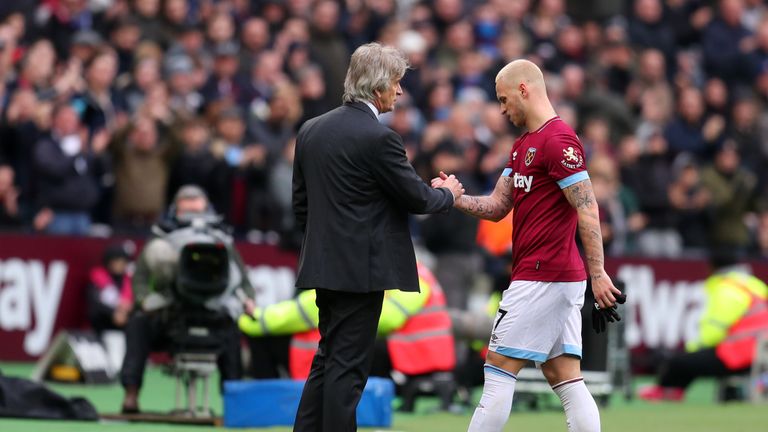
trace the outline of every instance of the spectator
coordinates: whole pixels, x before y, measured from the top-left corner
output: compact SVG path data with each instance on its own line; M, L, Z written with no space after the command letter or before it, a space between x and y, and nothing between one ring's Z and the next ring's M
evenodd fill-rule
M587 158L591 158L594 156L599 156L614 157L614 147L611 141L610 132L608 123L604 118L598 117L592 117L585 121L582 131L582 141L584 146L584 150Z
M70 59L78 60L83 63L87 63L91 61L96 53L100 50L104 48L104 41L100 34L91 30L81 30L74 34L72 38L69 50Z
M132 0L132 11L134 12L143 40L159 41L163 40L163 26L160 20L160 0Z
M639 157L633 165L625 165L621 176L622 180L634 193L638 198L640 210L647 220L647 224L638 236L638 251L643 255L655 257L679 257L683 245L679 234L674 228L673 216L669 204L667 189L672 177L670 162L666 139L658 133L649 140L647 151Z
M0 230L6 230L10 228L18 227L21 223L18 200L18 191L14 185L14 170L8 165L0 164Z
M125 18L118 21L110 33L110 40L116 51L118 62L118 75L132 71L134 64L134 54L140 42L141 38L140 28L136 20L129 18ZM183 2L186 0L178 0Z
M203 106L204 98L198 91L198 84L195 79L195 66L191 58L186 55L179 54L168 57L165 61L165 70L169 86L170 94L170 106L172 110L180 116L190 116L197 115Z
M155 84L161 82L160 64L155 58L149 57L137 59L129 80L120 91L128 112L136 112L143 104L150 87Z
M633 11L633 16L629 19L628 28L628 34L631 44L635 47L643 49L655 49L662 53L665 60L671 65L675 57L675 52L677 48L674 29L666 19L664 14L663 3L659 0L634 0ZM664 72L669 72L671 69Z
M742 259L746 254L750 241L749 230L745 223L746 213L756 210L758 200L755 195L757 180L754 174L740 166L741 159L738 148L733 140L727 140L717 152L713 164L703 169L701 176L703 186L711 196L712 224L709 230L710 251L729 250L738 258Z
M272 222L268 216L270 204L266 199L268 171L267 159L268 151L263 144L246 142L246 126L244 122L242 110L235 107L228 107L221 111L216 122L215 135L211 148L215 157L222 162L221 180L216 182L222 187L214 196L212 201L217 210L225 214L229 223L241 232L254 225L263 230ZM257 207L252 210L249 206L249 197L265 199L253 203ZM250 210L257 213L248 215ZM266 214L261 214L264 209Z
M676 222L676 229L681 235L684 250L690 254L705 256L708 245L708 231L711 221L710 207L711 195L703 186L699 167L692 156L684 153L677 157L673 166L674 179L668 190L669 202L674 213Z
M99 188L96 176L103 162L101 154L106 146L106 137L101 135L88 146L88 134L82 129L82 125L74 108L65 104L59 104L54 109L52 114L53 118L50 132L44 136L35 144L34 157L37 180L38 205L41 210L35 215L34 225L37 230L43 230L52 234L77 235L85 235L89 233L91 222L90 212L99 198Z
M640 53L638 61L638 68L636 76L632 81L625 96L626 103L633 109L637 110L641 108L642 102L644 97L647 92L654 92L659 100L655 101L667 109L661 108L667 114L665 117L671 114L671 106L673 99L672 89L666 78L666 61L662 51L654 49L646 49Z
M290 249L298 250L300 249L303 233L299 231L295 223L292 201L292 186L293 164L295 149L295 138L291 138L288 142L277 159L272 165L269 178L269 190L270 196L275 204L276 221L275 226L281 238L281 245Z
M146 116L139 116L128 126L117 132L110 144L109 149L113 159L115 180L115 190L114 213L116 226L122 230L144 232L154 223L158 221L166 204L166 195L171 166L178 154L180 145L176 137L170 135L156 124L154 120Z
M301 99L302 116L296 125L297 129L306 121L330 110L331 106L327 105L325 101L325 82L323 78L321 69L315 65L309 65L299 71L297 77L299 89L298 89Z
M754 246L754 256L764 262L768 260L768 211L762 211L759 216L756 232L756 240Z
M725 129L725 120L720 116L704 117L704 101L701 93L698 89L690 87L683 89L680 93L678 101L678 113L676 117L667 127L664 133L664 137L669 144L673 155L685 152L692 153L701 160L707 160L711 157L713 150Z
M34 180L34 146L27 144L37 142L45 129L49 127L49 119L52 106L50 102L40 101L32 89L17 89L13 94L10 102L5 112L4 120L0 129L0 159L11 166L14 172L15 183L18 187L20 196L21 216L25 220L29 218L29 213L33 204L32 200L35 187Z
M126 244L116 243L106 247L103 253L101 265L91 269L89 273L89 282L86 293L88 309L88 316L91 327L99 335L106 330L123 329L133 306L133 297L129 267L131 255Z
M731 102L728 88L724 82L718 78L710 78L705 82L703 95L706 108L705 111L708 117L716 116L720 116L723 120L727 120Z
M211 135L209 130L202 118L189 118L180 125L180 137L183 147L178 157L173 163L170 173L168 197L175 196L178 189L187 184L196 185L202 188L209 196L213 196L223 188L217 183L221 180L218 177L222 168L222 162L217 160L211 151Z
M638 232L645 226L646 221L645 216L639 212L639 206L634 193L620 184L617 165L609 156L598 154L591 159L588 165L590 178L593 184L596 199L600 209L600 222L604 248L610 255L617 256L631 254L635 251Z
M295 135L295 126L302 114L300 99L296 90L289 82L275 86L269 99L265 117L250 116L247 127L253 140L264 146L268 152L269 158L274 158L281 154L284 146Z
M47 22L43 25L42 34L51 41L52 41L56 49L57 54L61 57L65 57L70 48L70 44L74 34L79 30L93 30L99 27L102 18L93 13L89 8L86 0L63 0L56 2L49 2L42 7L43 16Z
M210 77L201 90L202 95L207 103L216 102L222 102L226 104L240 103L244 95L242 90L243 86L238 75L239 67L239 60L238 56L239 48L235 42L228 41L220 43L213 48L214 60Z
M728 134L733 140L739 150L743 166L748 169L758 177L758 190L768 183L768 144L760 133L759 118L759 107L757 101L748 94L737 98L731 111L731 120Z
M742 79L749 79L747 53L752 50L754 43L748 30L741 25L741 18L744 7L743 0L719 0L718 14L706 28L702 36L702 43L704 66L708 74L722 79L729 84L735 83Z
M178 36L186 26L192 24L189 0L166 0L162 6L163 37L161 40L164 46L169 46Z
M336 106L340 103L343 90L343 84L349 59L349 52L338 30L340 13L338 4L334 1L328 0L319 0L314 4L311 21L311 38L309 43L312 57L320 66L326 79L326 103L331 106Z
M252 17L243 23L241 32L239 56L240 74L246 76L260 54L269 47L271 36L269 30L268 24L262 17Z
M117 57L113 50L106 50L96 53L85 67L85 81L86 87L85 91L74 98L73 104L79 112L82 121L92 135L101 130L106 130L111 133L123 125L126 121L122 99L113 85L117 72Z
M749 56L751 71L750 79L755 80L768 65L768 18L763 18L756 29L755 34L755 45L754 49Z

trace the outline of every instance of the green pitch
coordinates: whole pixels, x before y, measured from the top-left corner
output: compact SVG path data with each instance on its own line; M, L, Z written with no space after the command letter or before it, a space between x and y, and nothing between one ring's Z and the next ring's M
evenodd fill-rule
M768 431L768 411L766 407L747 404L735 404L719 405L714 402L715 391L712 381L702 381L693 387L682 404L663 403L653 404L637 401L626 402L618 396L613 399L609 407L601 409L603 431L632 432L757 432ZM194 432L221 431L225 428L110 422L76 422L0 419L0 432L160 432L165 431ZM465 432L472 412L461 414L433 413L434 402L426 398L417 403L417 414L395 414L393 426L386 431L420 432ZM554 395L544 400L541 409L536 412L518 408L513 412L506 430L511 431L566 431L564 416L556 398ZM142 408L153 411L168 411L174 406L174 388L172 380L155 368L148 368L141 400ZM119 409L123 391L118 384L105 386L88 387L77 385L52 385L53 389L63 394L85 396L103 413L113 413ZM5 375L28 376L32 365L0 364L0 369ZM212 396L211 401L217 412L221 413L222 400L216 391ZM282 427L262 429L232 429L239 430L282 432L291 429ZM371 432L377 429L364 429Z

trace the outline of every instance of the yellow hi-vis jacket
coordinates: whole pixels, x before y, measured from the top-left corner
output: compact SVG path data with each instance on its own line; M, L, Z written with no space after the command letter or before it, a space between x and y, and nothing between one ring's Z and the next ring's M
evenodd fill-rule
M768 286L757 277L741 272L734 271L720 274L714 274L705 280L704 287L707 299L704 313L701 318L698 339L686 343L686 350L690 352L702 349L715 347L723 341L728 334L730 328L738 322L747 314L755 299L765 302L768 297Z
M387 345L393 368L407 375L415 375L440 371L451 371L455 366L455 350L450 317L446 309L445 298L438 282L425 266L418 265L419 280L421 293L388 290L385 294L378 330L379 335L387 336ZM294 334L289 354L291 376L295 379L306 379L320 338L317 328L318 310L314 302L315 296L314 291L304 291L294 300L283 302L254 311L253 316L241 316L239 326L245 333L253 336Z
M274 335L290 335L303 332L317 328L319 311L315 303L316 295L315 290L304 290L296 298L263 307L256 308L252 316L242 314L238 321L239 328L247 335L255 337ZM420 292L405 292L398 290L386 290L378 326L378 332L379 336L385 336L404 326L409 317L419 312L425 305L430 295L431 286L427 279L420 274L419 278Z

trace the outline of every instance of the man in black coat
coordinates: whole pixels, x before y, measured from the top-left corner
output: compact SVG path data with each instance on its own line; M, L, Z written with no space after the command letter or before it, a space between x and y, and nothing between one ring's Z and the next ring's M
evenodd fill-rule
M435 213L447 211L463 192L462 186L453 176L442 188L432 189L419 178L408 161L400 136L377 121L377 114L391 111L398 96L402 94L399 82L407 67L407 60L396 49L373 43L359 47L352 56L344 84L344 105L306 122L297 137L293 176L293 203L297 224L305 231L299 263L297 288L316 289L321 338L298 409L294 431L356 431L356 410L371 367L372 352L385 289L419 291L414 253L407 222L409 213Z

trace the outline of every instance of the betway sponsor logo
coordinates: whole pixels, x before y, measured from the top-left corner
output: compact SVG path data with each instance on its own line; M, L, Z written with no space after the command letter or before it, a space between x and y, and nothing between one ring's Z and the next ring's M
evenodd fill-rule
M515 171L513 178L513 183L514 187L519 188L523 188L525 192L530 192L533 180L533 176L524 176L516 172Z
M626 282L628 296L625 310L627 314L627 324L625 336L627 346L631 348L643 345L650 348L676 348L685 341L694 339L698 336L699 320L705 306L705 297L702 285L704 281L680 281L656 280L653 267L645 265L621 265L617 272L618 278Z
M47 270L42 261L13 258L0 262L0 329L7 331L25 331L24 351L32 357L42 354L50 342L68 269L66 262L56 260L49 263Z

